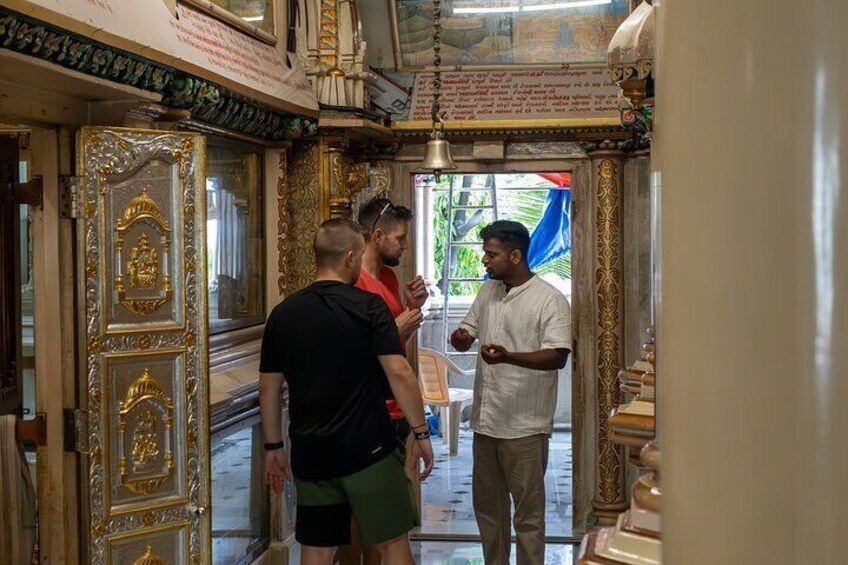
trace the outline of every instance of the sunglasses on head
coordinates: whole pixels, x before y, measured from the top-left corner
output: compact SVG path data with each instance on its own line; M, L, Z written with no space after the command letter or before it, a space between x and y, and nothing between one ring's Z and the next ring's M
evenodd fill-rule
M393 207L393 204L391 202L387 202L380 212L376 218L373 223L370 231L373 233L375 230L378 223L382 217L390 207Z

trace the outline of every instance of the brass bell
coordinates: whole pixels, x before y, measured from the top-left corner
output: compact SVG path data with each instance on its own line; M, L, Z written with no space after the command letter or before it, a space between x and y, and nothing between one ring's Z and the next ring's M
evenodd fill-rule
M433 134L430 141L427 142L425 157L422 164L422 168L428 171L432 171L438 176L443 170L453 170L457 168L450 155L450 144L448 140L443 139L440 131L436 130Z

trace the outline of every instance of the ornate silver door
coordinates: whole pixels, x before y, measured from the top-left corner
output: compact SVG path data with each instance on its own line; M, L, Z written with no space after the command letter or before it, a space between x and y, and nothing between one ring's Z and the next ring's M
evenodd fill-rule
M84 405L88 412L87 487L87 516L89 520L88 561L93 564L211 564L208 392L208 375L205 234L205 144L201 135L113 128L83 128L78 135L78 169L82 177L82 218L78 225L82 271L81 305L84 309Z

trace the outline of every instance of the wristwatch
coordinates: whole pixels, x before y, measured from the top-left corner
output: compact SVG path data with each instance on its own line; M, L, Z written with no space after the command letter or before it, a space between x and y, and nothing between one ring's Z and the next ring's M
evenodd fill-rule
M283 448L285 444L283 440L275 443L264 443L264 448L266 451L270 451L278 449Z

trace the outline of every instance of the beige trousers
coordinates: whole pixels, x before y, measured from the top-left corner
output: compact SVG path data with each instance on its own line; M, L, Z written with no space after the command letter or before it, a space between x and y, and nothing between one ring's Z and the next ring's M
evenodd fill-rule
M499 439L475 433L473 443L473 501L476 518L481 536L485 565L508 565L511 547L510 510L510 498L515 507L513 522L517 541L517 565L539 565L544 563L545 551L545 496L544 477L548 459L549 435L537 435L516 439Z

